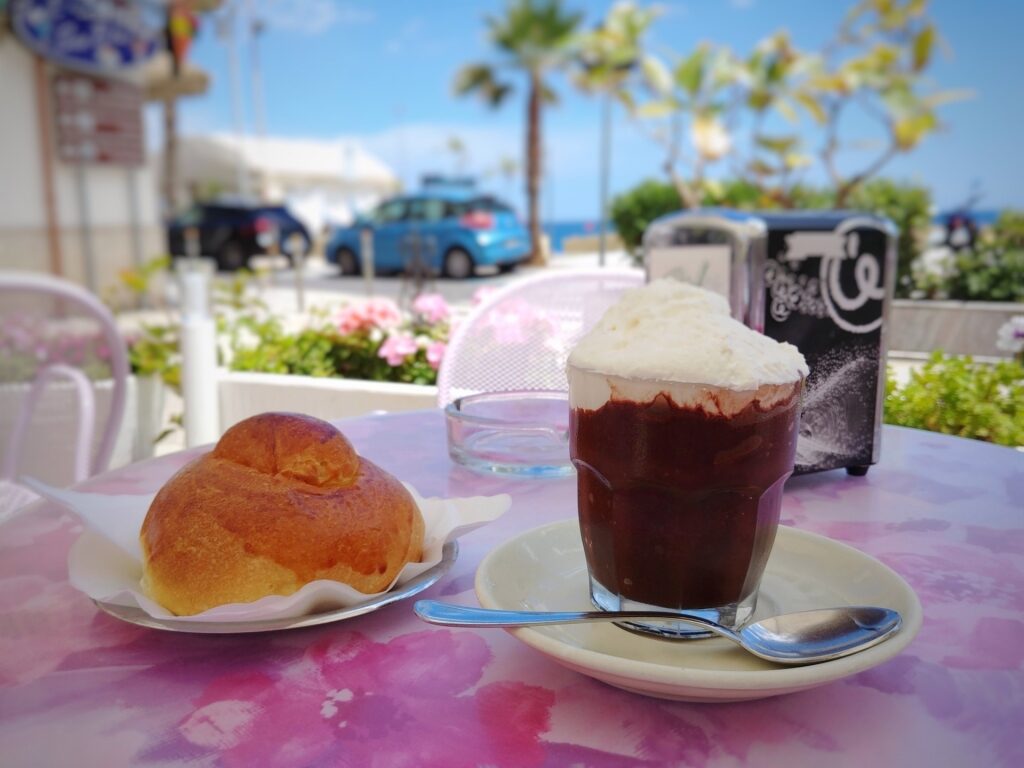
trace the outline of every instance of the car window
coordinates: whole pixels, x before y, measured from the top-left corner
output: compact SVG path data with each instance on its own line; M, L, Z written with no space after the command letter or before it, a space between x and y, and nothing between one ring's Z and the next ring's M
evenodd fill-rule
M185 227L197 226L202 223L203 217L203 207L195 205L179 216L178 221L178 225Z
M376 209L374 216L374 220L378 223L391 223L399 221L405 218L407 205L405 200L393 200L383 204Z
M469 201L467 206L470 211L479 211L497 213L514 213L513 209L508 205L497 199L488 196L476 198Z
M448 212L445 201L438 199L422 198L419 198L409 201L408 219L413 221L430 223L440 221L448 216L455 215Z

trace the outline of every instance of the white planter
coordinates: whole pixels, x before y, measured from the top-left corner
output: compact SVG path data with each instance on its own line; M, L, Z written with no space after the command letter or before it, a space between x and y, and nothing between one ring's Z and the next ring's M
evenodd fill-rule
M948 354L971 355L977 357L1005 357L1009 354L996 346L998 329L1014 315L1024 315L1024 303L1014 303L908 300L895 300L890 317L888 344L891 351L929 353L939 348Z
M250 416L269 411L288 411L306 414L326 420L333 420L360 416L375 412L397 412L432 408L436 406L438 393L436 387L419 385L349 379L223 371L219 382L221 431Z
M68 485L74 481L75 439L78 427L78 403L73 386L68 381L56 381L47 387L38 401L32 417L29 429L19 455L16 474L32 476L59 487ZM115 444L110 463L110 469L133 462L133 444L138 425L138 395L135 377L129 377L126 392L125 414ZM7 383L0 386L0 451L6 451L9 437L29 391L30 385L26 383ZM92 452L98 447L109 411L113 390L113 381L108 380L95 382L96 427L93 434Z
M156 448L155 441L165 427L164 416L166 397L166 385L158 375L134 376L136 384L136 427L133 435L132 448L132 462L154 457Z

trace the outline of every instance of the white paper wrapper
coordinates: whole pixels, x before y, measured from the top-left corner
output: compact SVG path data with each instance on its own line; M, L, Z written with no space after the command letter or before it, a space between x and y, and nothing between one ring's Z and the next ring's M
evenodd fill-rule
M63 506L81 518L87 529L72 547L69 556L69 580L72 586L94 599L108 604L137 606L155 618L202 622L246 621L291 618L358 605L377 596L362 593L340 582L325 580L311 582L290 596L268 596L252 603L223 605L192 616L175 616L142 593L140 585L143 570L139 532L154 495L114 495L86 493L54 488L30 477L22 481L44 497ZM512 505L509 495L449 499L421 497L414 488L405 484L421 510L425 525L423 562L406 564L389 589L402 585L440 562L444 544L500 517Z

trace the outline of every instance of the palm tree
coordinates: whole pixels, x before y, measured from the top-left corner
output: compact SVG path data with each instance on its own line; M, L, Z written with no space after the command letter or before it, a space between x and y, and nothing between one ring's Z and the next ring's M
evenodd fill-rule
M659 12L655 9L644 9L627 0L622 0L613 6L602 23L592 31L582 36L579 47L578 62L580 69L575 78L576 83L585 93L599 94L602 98L600 169L600 197L599 264L604 267L606 258L606 231L608 216L608 190L611 156L612 100L622 101L629 110L634 106L628 87L636 72L656 65L644 52L644 36Z
M545 81L550 72L570 66L573 56L572 50L576 31L582 19L582 14L566 11L561 0L511 0L502 17L485 17L489 38L499 51L500 59L495 63L476 63L465 66L456 76L455 89L458 94L476 94L492 107L499 107L512 92L514 86L501 76L504 69L525 72L527 83L526 191L533 263L545 263L540 246L539 191L541 172L541 121L542 105L555 101L555 94Z

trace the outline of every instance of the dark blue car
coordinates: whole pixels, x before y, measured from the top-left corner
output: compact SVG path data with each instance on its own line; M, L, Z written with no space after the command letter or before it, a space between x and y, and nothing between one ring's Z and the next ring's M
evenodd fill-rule
M306 255L310 248L310 236L304 225L283 206L251 204L243 202L220 201L196 204L183 214L172 220L167 226L168 248L173 258L189 254L188 237L194 237L197 254L215 258L219 269L231 271L247 267L251 257L272 253L282 253L290 259L296 246Z
M529 235L511 207L493 197L470 190L453 189L442 191L429 191L392 198L380 204L371 215L359 217L353 225L336 230L326 246L327 261L338 265L343 276L359 274L362 269L361 231L372 230L374 272L393 273L423 268L459 279L470 277L477 266L493 265L507 271L527 259L530 253Z

